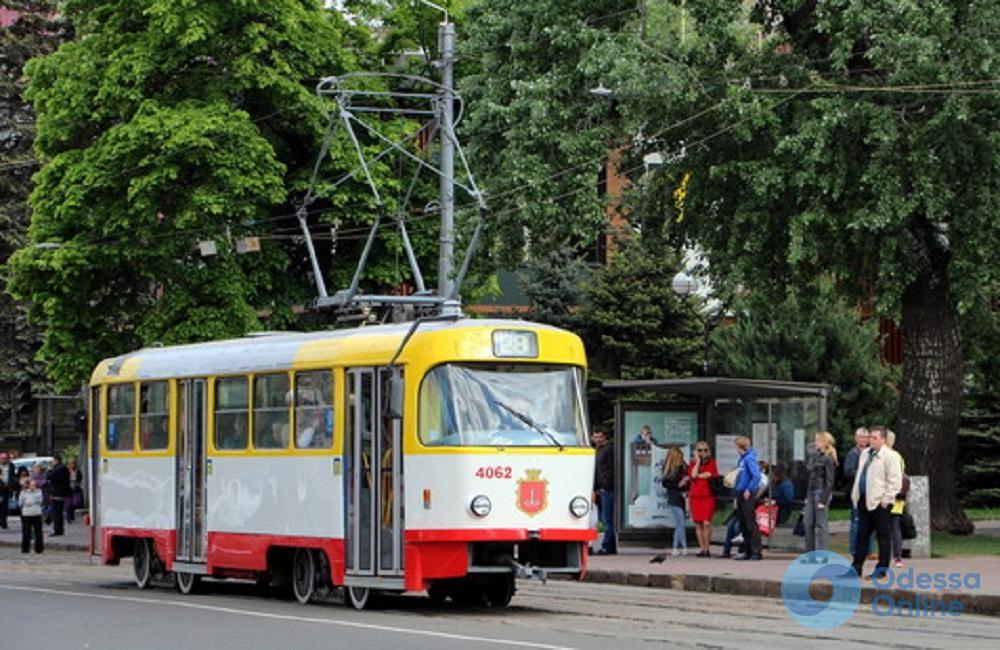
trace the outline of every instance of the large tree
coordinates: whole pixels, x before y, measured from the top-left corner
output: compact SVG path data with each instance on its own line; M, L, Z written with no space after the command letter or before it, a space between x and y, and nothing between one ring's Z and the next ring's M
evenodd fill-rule
M713 331L711 351L712 366L719 374L739 377L828 383L832 388L828 402L830 431L834 433L844 453L854 444L853 431L859 425L886 423L895 415L898 390L895 370L882 361L876 319L861 320L857 307L847 302L824 277L815 283L776 295L760 290L741 297L733 305L734 320Z
M147 344L184 342L230 336L261 328L260 315L269 314L268 326L278 328L301 324L291 308L316 296L294 214L322 142L329 107L313 92L319 78L355 69L372 46L363 26L351 26L339 12L324 9L320 0L227 1L195 3L179 0L73 0L60 7L76 28L77 39L28 65L29 96L38 116L35 149L43 163L31 200L33 245L20 250L10 263L13 290L32 300L32 315L46 326L41 354L53 378L65 387L87 376L96 359ZM309 215L314 227L322 223L321 261L332 290L349 277L365 228L375 214L369 188L355 179L320 194ZM398 239L379 239L380 252L370 273L384 288L400 280ZM357 167L349 140L339 137L321 171L321 182ZM397 190L394 158L388 157L371 167L390 204ZM243 234L262 237L260 254L235 255L232 241ZM216 241L218 254L203 258L195 246L202 240ZM386 128L397 136L412 126L389 123ZM416 233L418 241L433 242L433 233ZM340 227L335 240L330 226Z
M662 0L650 3L651 13L684 11L684 33L644 34L640 26L607 51L607 73L630 80L635 96L624 100L622 111L634 128L644 126L644 147L669 152L667 168L691 171L687 216L672 229L678 239L697 242L709 260L713 274L772 290L806 283L819 274L830 274L843 292L859 302L874 301L881 313L897 317L904 333L902 391L896 427L909 472L930 476L933 525L938 528L967 532L971 527L958 502L955 485L956 436L962 407L963 355L959 310L964 300L997 278L1000 142L1000 53L992 30L997 21L996 3L982 0L932 0L917 4L901 0L763 0L753 3ZM667 126L687 117L683 137L664 132Z
M4 0L0 8L12 12L4 16L11 22L0 26L0 266L4 265L12 254L26 243L29 223L28 197L33 187L31 176L39 168L32 149L34 138L34 116L23 94L26 83L23 74L26 61L50 53L69 36L68 24L56 15L54 2L47 0ZM45 384L43 369L34 357L41 343L39 327L28 322L27 305L13 299L6 288L6 277L0 290L0 418L0 430L29 430L33 421L26 418L32 403L26 400L33 385ZM12 412L16 414L8 420L7 415Z
M589 92L601 84L592 59L611 35L637 11L632 0L537 0L529 3L516 0L482 0L469 6L459 43L462 77L458 82L469 110L460 130L468 145L475 171L480 174L492 212L489 232L497 261L511 268L534 250L547 252L563 244L569 238L591 240L603 232L602 198L595 187L616 132L608 119L613 102Z

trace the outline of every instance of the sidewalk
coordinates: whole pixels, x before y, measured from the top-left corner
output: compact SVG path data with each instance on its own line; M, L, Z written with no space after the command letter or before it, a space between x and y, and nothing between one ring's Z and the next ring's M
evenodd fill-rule
M88 547L89 529L83 525L80 516L75 522L64 526L65 532L63 536L52 537L52 525L43 525L43 537L46 550L75 551L87 552ZM0 529L0 546L7 546L20 547L21 539L21 529L20 516L8 517L8 529Z
M664 548L632 547L619 548L619 554L611 556L591 556L585 581L722 594L780 598L783 575L798 554L765 551L763 561L739 561L717 557L720 549L713 547L714 558L669 557L661 564L650 563L650 559L664 552ZM936 590L932 587L927 589L876 589L871 582L863 581L861 603L869 603L876 594L891 593L896 600L922 597L962 601L966 613L1000 616L1000 556L970 557L961 558L919 559L906 559L904 568L894 570L898 576L912 571L916 574L960 574L979 573L981 587L976 590ZM814 583L816 598L827 598L830 590ZM866 574L874 567L874 561L868 561L865 566Z

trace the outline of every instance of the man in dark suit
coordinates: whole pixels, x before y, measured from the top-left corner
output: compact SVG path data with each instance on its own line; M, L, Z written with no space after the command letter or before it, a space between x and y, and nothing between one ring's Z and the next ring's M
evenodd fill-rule
M54 529L52 536L64 535L64 514L66 499L71 495L70 476L68 468L63 465L60 454L53 454L53 464L47 475L52 505L52 517Z
M614 554L618 551L614 523L614 465L613 448L604 430L597 429L592 433L592 441L596 450L593 502L598 508L599 519L604 528L604 534L598 554Z

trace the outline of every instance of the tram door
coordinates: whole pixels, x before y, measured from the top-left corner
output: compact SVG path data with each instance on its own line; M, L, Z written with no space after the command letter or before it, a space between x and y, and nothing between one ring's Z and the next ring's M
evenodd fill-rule
M403 527L402 492L401 419L392 417L389 407L391 369L379 367L349 370L347 374L348 421L345 430L345 449L348 511L347 550L347 574L355 576L403 576L402 537Z
M90 390L90 463L87 474L89 489L89 507L91 526L90 530L91 540L91 547L94 554L101 555L103 543L102 536L100 532L101 525L100 508L100 481L102 462L100 438L101 426L101 387L95 387Z
M176 560L184 562L199 563L205 561L206 534L205 519L205 500L206 458L205 443L206 421L206 381L201 379L179 381L177 385L177 418L176 511L177 515L176 530Z

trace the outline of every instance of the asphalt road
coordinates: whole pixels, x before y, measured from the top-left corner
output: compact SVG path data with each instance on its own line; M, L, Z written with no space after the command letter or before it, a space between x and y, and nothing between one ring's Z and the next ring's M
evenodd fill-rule
M334 601L305 606L260 595L252 584L233 582L209 582L206 593L185 597L165 585L139 592L131 581L131 566L109 567L91 566L80 553L55 552L23 557L16 549L0 548L0 637L5 648L25 647L114 649L205 648L212 650L343 648L441 649L568 648L611 650L653 647L686 648L821 648L863 644L873 647L939 648L996 648L1000 632L1000 618L966 616L951 619L881 618L861 609L842 627L829 631L814 631L795 624L778 600L607 585L561 582L522 585L507 610L471 610L450 606L435 606L419 595L388 598L378 610L359 612L348 609Z

